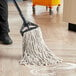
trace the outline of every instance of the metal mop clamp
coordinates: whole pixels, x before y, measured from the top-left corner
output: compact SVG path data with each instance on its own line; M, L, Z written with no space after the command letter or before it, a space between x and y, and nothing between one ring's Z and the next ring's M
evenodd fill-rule
M39 26L35 24L26 20L22 13L22 12L16 1L17 0L13 0L14 3L18 11L21 18L22 18L23 24L20 30L21 35L23 36L24 32L26 32L37 28Z

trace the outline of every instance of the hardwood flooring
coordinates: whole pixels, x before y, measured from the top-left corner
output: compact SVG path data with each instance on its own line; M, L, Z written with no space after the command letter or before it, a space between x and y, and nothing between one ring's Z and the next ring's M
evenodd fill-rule
M61 5L60 9L60 13L58 14L55 13L56 12L54 8L53 12L54 11L54 14L50 16L48 11L46 11L46 8L41 6L37 6L36 9L36 15L33 15L32 13L32 9L31 7L32 3L30 2L25 2L27 1L19 3L25 17L28 20L38 24L41 28L43 35L43 37L48 47L53 50L54 53L58 56L63 59L63 62L74 63L76 64L76 32L68 31L68 24L65 22L63 22L62 15L62 8L63 8ZM22 53L22 38L19 31L20 31L20 27L22 26L22 21L16 9L13 4L14 3L9 3L9 19L10 31L11 29L10 35L13 41L13 44L11 45L4 45L0 44L0 76L35 76L31 74L29 70L26 66L19 65L18 61L21 59ZM76 69L73 69L69 70L59 70L57 71L56 76L76 76Z

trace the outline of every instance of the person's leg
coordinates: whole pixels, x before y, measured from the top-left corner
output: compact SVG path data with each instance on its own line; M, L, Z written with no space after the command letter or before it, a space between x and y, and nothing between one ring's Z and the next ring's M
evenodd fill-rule
M8 19L8 9L7 0L0 0L0 27L2 32L9 32Z
M12 41L9 36L8 34L9 30L8 19L8 7L7 0L0 0L0 40L5 44L11 44L12 42Z

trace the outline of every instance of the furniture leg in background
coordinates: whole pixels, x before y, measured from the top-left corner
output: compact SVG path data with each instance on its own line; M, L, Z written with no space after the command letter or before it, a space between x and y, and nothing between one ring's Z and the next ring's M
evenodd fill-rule
M49 13L50 15L53 14L52 8L54 7L52 6L57 6L57 13L59 11L60 3L61 5L61 0L32 0L33 6L32 4L33 14L35 14L35 6L37 5L46 6L46 11L49 7Z
M63 20L68 23L68 30L71 31L76 31L76 8L75 10L76 4L76 0L64 0L64 4L63 7L64 5L63 12Z
M68 23L68 30L73 31L75 31L76 33L76 24Z

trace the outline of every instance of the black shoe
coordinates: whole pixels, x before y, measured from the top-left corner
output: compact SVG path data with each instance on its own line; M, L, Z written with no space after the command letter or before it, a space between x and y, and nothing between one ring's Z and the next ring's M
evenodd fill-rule
M6 45L12 44L12 41L8 34L9 33L2 33L4 34L0 34L0 41L4 44L8 44Z

